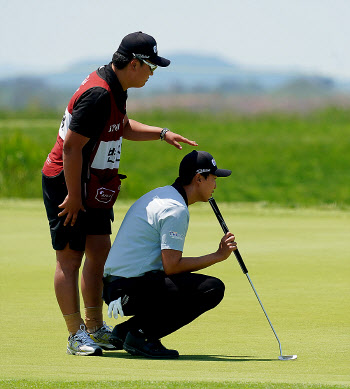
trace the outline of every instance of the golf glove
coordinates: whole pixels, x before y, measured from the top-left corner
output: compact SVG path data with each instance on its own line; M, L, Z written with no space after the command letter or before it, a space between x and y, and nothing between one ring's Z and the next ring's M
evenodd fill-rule
M111 302L108 307L108 314L109 318L112 318L112 313L113 315L113 316L116 320L118 317L118 313L122 318L124 315L124 313L122 307L121 297L118 298L118 299Z

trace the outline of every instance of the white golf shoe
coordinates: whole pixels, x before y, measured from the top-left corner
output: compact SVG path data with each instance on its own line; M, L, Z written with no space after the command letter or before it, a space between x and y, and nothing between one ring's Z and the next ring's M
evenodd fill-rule
M68 339L67 350L67 354L74 355L86 356L90 355L93 356L101 356L103 352L101 348L94 342L86 331L85 325L81 325L80 328L75 335L70 335Z

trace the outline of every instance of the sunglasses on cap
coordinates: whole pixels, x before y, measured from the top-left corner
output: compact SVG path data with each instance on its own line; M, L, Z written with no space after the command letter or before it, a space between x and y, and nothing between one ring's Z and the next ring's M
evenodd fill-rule
M135 58L136 58L149 66L152 73L156 70L158 66L149 62L140 56L140 55L132 53L134 57Z

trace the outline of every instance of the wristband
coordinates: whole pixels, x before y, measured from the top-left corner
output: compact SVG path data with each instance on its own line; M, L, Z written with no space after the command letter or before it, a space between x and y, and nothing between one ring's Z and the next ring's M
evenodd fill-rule
M169 131L171 131L167 128L163 128L160 134L160 139L162 142L165 138L165 134Z

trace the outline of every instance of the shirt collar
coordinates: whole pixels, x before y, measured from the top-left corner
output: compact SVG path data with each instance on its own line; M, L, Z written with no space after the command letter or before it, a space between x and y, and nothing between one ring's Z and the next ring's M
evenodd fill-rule
M183 187L180 183L178 177L173 184L171 186L175 188L180 194L183 198L188 208L188 201L186 192Z
M118 78L113 70L112 65L112 61L109 64L101 67L97 70L102 77L108 84L111 89L112 93L113 93L114 99L118 107L121 112L126 113L126 101L128 96L126 91L124 91L120 83Z

